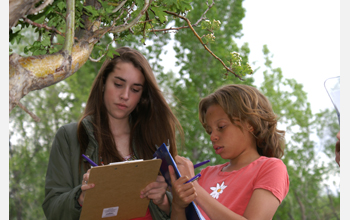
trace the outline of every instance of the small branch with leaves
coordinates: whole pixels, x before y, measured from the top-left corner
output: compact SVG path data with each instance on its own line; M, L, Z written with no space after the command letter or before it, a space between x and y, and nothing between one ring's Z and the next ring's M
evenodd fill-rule
M180 18L186 21L189 27L200 42L203 46L215 59L219 60L219 61L224 67L227 71L232 73L233 74L242 81L244 81L239 75L235 73L235 71L230 68L218 57L209 49L203 41L202 39L194 29L191 24L191 23L186 17L182 16L170 11L165 11L166 13Z

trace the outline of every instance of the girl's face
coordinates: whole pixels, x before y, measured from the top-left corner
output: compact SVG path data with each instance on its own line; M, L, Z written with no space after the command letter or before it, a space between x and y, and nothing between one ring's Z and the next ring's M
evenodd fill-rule
M207 125L206 130L209 135L212 142L215 153L220 155L224 159L228 159L233 160L238 158L252 155L251 153L256 154L257 150L255 141L252 135L249 131L250 127L248 123L242 123L238 121L236 123L242 126L243 131L238 127L231 122L228 116L222 108L222 107L216 104L210 106L207 110L205 118Z
M109 119L128 119L129 114L134 110L138 103L141 97L143 89L145 79L142 73L139 69L135 68L132 63L119 62L115 67L113 72L109 74L106 80L104 87L104 92L103 96L105 105L108 113Z

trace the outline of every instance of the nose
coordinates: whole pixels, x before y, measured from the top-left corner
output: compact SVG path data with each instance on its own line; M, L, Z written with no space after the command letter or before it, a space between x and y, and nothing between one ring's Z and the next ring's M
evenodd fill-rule
M212 132L210 136L210 140L213 142L217 141L219 139L218 135L214 132Z
M120 98L124 100L128 100L129 96L129 90L130 89L126 88L121 92Z

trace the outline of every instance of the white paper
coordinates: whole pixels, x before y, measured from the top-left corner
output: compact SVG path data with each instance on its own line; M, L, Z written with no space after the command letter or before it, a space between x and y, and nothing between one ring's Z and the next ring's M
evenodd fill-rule
M102 218L113 217L113 216L117 216L119 208L119 206L115 207L112 207L103 209Z

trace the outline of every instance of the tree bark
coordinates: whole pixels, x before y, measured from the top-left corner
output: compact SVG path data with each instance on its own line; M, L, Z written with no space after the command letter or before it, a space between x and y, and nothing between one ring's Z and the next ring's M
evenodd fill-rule
M62 51L49 55L32 56L28 57L22 57L17 54L12 54L9 59L9 109L10 113L14 106L15 107L22 97L23 97L31 91L41 89L54 84L70 76L74 73L86 62L90 55L94 45L90 44L85 41L82 41L75 44L72 50L72 54L70 57L66 52Z
M10 29L15 26L20 18L28 14L28 13L35 5L39 0L9 0L9 29Z

